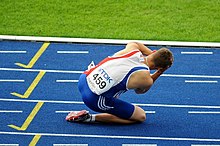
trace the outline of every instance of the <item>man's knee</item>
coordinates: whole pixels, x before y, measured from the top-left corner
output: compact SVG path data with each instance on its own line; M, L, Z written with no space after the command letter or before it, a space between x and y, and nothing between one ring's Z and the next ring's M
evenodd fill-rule
M135 109L133 114L131 118L133 120L137 121L138 122L142 122L146 121L146 115L145 111L141 108L137 106L135 106Z
M143 113L141 113L137 118L137 122L142 122L146 121L146 116L145 112Z

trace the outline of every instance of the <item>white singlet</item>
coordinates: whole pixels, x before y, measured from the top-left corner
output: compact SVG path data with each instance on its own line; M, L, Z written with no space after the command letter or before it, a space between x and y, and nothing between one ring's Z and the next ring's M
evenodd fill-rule
M92 92L98 95L100 95L104 93L109 91L111 89L112 95L116 95L120 92L128 90L127 87L127 83L132 73L133 73L139 70L145 70L150 71L149 67L143 63L144 61L144 57L142 53L138 50L134 50L130 52L120 56L112 57L108 57L102 61L97 65L95 67L85 71L87 81L89 87Z

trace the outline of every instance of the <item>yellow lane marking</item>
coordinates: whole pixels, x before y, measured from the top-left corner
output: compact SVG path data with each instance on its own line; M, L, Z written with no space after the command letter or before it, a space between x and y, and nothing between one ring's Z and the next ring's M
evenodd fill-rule
M35 135L31 142L30 142L29 146L35 146L41 137L41 135Z
M44 43L42 46L31 60L28 64L29 65L27 65L20 63L14 63L17 65L24 68L32 68L33 66L43 53L49 45L51 43Z
M17 130L21 131L25 131L28 127L38 112L44 103L45 102L38 102L30 114L25 121L21 127L19 127L15 125L7 125L10 127Z
M39 73L32 83L29 87L24 94L25 95L22 95L18 93L15 92L11 93L12 95L22 98L28 98L33 91L36 87L39 82L42 78L46 72L44 71L40 71Z

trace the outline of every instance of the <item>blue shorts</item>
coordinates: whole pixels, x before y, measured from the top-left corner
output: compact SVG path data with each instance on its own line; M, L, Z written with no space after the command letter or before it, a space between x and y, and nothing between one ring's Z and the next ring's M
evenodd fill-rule
M105 97L102 95L98 95L92 92L89 87L86 80L86 74L82 74L79 79L78 87L80 92L82 96L82 98L86 106L87 106L91 109L97 112L106 113L108 113L124 119L129 119L132 115L134 111L134 105L133 105L129 103L113 97Z

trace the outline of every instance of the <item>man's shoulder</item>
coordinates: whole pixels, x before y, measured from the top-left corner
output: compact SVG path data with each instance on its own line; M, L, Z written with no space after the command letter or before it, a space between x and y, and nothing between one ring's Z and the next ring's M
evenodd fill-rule
M151 77L150 74L149 70L145 69L147 70L140 70L136 72L135 73L137 78L147 78Z
M141 70L134 72L131 76L129 80L129 87L134 89L135 88L143 88L151 86L153 83L153 81L150 75L149 71L145 70Z
M147 70L141 70L134 73L135 80L138 80L142 82L143 80L143 82L147 82L151 81L151 76L149 71Z

